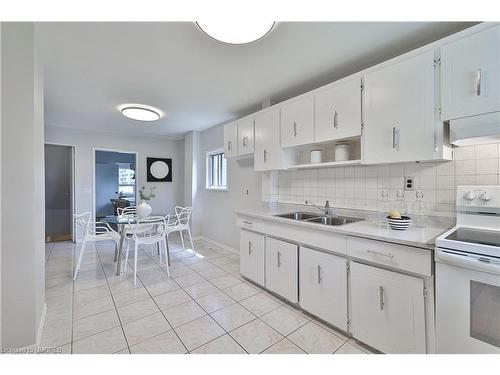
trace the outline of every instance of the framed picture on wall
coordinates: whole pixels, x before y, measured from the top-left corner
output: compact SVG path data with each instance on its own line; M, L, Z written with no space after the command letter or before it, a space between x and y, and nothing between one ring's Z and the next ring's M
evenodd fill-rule
M172 182L172 159L168 158L161 158L147 157L147 182Z

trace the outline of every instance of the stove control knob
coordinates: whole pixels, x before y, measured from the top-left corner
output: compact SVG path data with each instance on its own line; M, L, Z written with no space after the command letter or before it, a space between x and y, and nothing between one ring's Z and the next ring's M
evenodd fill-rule
M476 193L473 191L467 191L465 195L464 194L464 199L468 201L474 201L472 200L476 199Z
M483 192L482 192L479 198L485 202L487 202L491 200L492 198L491 194L489 192L485 191Z

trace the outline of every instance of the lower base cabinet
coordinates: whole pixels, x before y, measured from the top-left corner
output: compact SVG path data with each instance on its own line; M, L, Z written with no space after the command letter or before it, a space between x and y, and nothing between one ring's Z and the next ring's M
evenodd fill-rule
M300 285L300 305L303 309L337 327L347 331L347 259L305 247L300 247L300 270L299 275Z
M351 324L353 336L363 342L385 353L426 353L426 342L424 284L422 279L354 262L351 262L350 288L351 292Z
M253 281L262 286L266 285L265 284L265 236L260 234L245 230L241 230L240 237L240 273L245 277Z
M298 303L298 246L294 244L272 238L267 237L266 244L265 284L266 288L285 298L294 303Z

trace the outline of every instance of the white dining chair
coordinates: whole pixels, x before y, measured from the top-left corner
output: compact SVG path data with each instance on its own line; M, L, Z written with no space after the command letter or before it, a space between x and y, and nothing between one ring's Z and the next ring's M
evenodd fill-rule
M157 244L159 247L163 247L164 254L167 261L166 266L167 275L170 277L168 257L168 246L166 236L168 223L170 219L170 215L165 216L153 216L146 218L137 220L135 224L129 224L129 230L132 234L127 240L124 270L126 273L130 248L130 243L133 242L134 248L134 285L136 285L137 275L137 266L138 248L140 244L149 245L153 245ZM142 231L140 228L150 226L154 229L147 231ZM160 258L160 265L162 262L162 251L159 252Z
M194 245L190 229L190 222L192 214L192 207L187 207L175 206L176 221L174 226L169 227L167 234L167 241L168 239L168 234L175 232L179 232L183 249L185 249L185 245L183 235L183 231L187 231L191 244L193 251L194 249Z
M107 241L111 240L115 241L115 254L117 253L120 239L120 235L110 227L108 223L100 222L94 222L90 221L91 217L90 211L79 215L77 214L73 215L75 222L81 229L84 236L79 255L73 279L75 281L82 262L87 243L92 242Z
M133 228L138 232L147 232L153 230L155 226L146 224L141 224L138 228L136 224L132 224L128 223L130 224L124 227L126 236L131 237L134 230L131 228ZM117 208L117 213L120 218L136 218L136 206L130 206L123 208ZM151 250L151 255L154 256L154 248L152 245ZM159 246L157 246L158 252L159 255Z

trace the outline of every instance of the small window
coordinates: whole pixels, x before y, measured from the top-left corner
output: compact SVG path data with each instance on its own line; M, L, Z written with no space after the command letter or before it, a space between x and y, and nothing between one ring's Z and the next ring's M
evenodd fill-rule
M216 150L207 153L206 163L207 163L206 169L207 173L207 177L206 186L207 189L222 190L227 190L227 165L225 156L223 150Z
M119 195L121 196L130 197L134 196L135 184L135 170L131 169L129 165L119 165L119 182L118 180L119 186Z

